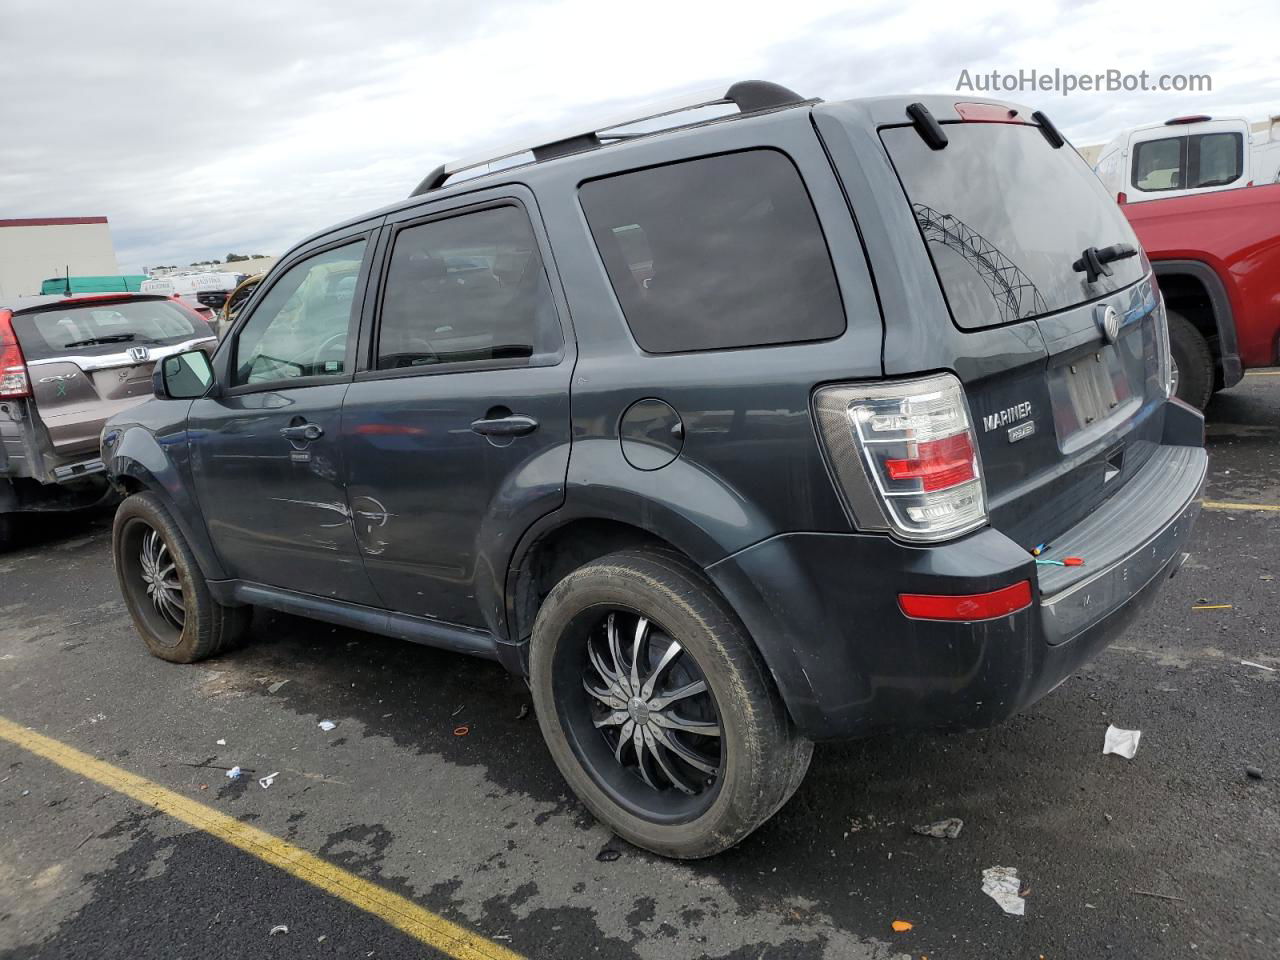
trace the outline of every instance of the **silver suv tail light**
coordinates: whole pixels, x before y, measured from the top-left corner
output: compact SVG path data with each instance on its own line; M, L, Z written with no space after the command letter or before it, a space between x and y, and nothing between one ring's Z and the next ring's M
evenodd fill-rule
M906 381L842 384L820 388L813 397L819 430L841 492L859 528L887 530L905 539L927 541L951 538L988 522L980 460L963 387L954 375L944 374Z

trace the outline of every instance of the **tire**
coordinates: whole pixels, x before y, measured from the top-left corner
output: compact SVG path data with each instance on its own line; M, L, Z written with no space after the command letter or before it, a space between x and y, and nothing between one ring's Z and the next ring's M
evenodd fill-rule
M1167 311L1172 359L1176 369L1176 381L1175 396L1201 411L1206 407L1214 391L1215 375L1215 364L1207 342L1197 329L1182 315L1174 311Z
M151 493L143 492L130 495L117 510L113 526L112 553L120 588L136 629L152 655L171 662L192 663L228 650L245 636L251 616L251 607L222 605L213 600L203 576L183 536L164 505Z
M804 780L813 746L796 732L760 656L730 607L699 570L677 555L647 548L617 552L576 569L553 588L536 616L530 650L530 685L542 734L561 773L596 818L632 844L661 855L681 859L711 856L736 844L778 811ZM698 733L715 728L719 736Z

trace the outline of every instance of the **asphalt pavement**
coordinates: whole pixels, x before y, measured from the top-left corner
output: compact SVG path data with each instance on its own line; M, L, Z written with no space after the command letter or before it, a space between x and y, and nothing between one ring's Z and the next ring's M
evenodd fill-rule
M108 516L42 523L17 550L0 556L0 716L255 828L518 954L532 958L1041 958L1270 958L1280 955L1280 721L1280 623L1280 512L1217 507L1201 515L1190 560L1131 631L1042 702L999 728L976 733L887 737L818 747L807 780L788 806L738 848L708 861L665 862L612 838L568 792L541 742L527 689L495 664L286 616L257 613L248 647L199 665L177 666L152 659L134 634L110 568ZM393 958L443 955L393 925L369 898L334 896L299 875L105 784L89 769L64 766L0 736L0 958ZM1280 378L1272 371L1218 396L1209 410L1210 503L1280 505ZM1026 915L1008 916L981 888L984 869L1015 867ZM1107 724L1143 731L1135 759L1101 755ZM947 817L965 821L955 840L916 836L910 826Z

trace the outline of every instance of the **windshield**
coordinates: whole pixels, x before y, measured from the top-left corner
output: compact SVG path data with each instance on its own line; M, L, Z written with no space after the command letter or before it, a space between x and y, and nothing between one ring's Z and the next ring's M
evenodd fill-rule
M126 352L130 346L164 345L213 334L204 322L166 300L132 300L82 304L63 308L56 306L16 315L13 321L26 358L32 360L72 355Z
M1035 125L970 122L944 125L950 143L942 150L932 150L912 127L882 129L881 136L906 191L957 325L970 329L1030 319L1095 299L1136 282L1144 273L1139 256L1109 263L1113 275L1088 284L1085 274L1071 268L1086 248L1124 243L1138 248L1138 242L1123 213L1079 155L1069 146L1054 149Z

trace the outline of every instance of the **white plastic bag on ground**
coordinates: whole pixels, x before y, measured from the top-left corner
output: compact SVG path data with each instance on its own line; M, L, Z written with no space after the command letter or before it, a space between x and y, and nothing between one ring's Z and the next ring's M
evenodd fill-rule
M996 866L983 870L982 891L995 900L1006 913L1021 916L1025 914L1025 900L1019 895L1020 885L1016 868Z
M1132 760L1137 751L1142 731L1136 730L1125 730L1109 725L1105 735L1103 751L1104 755L1113 753Z

